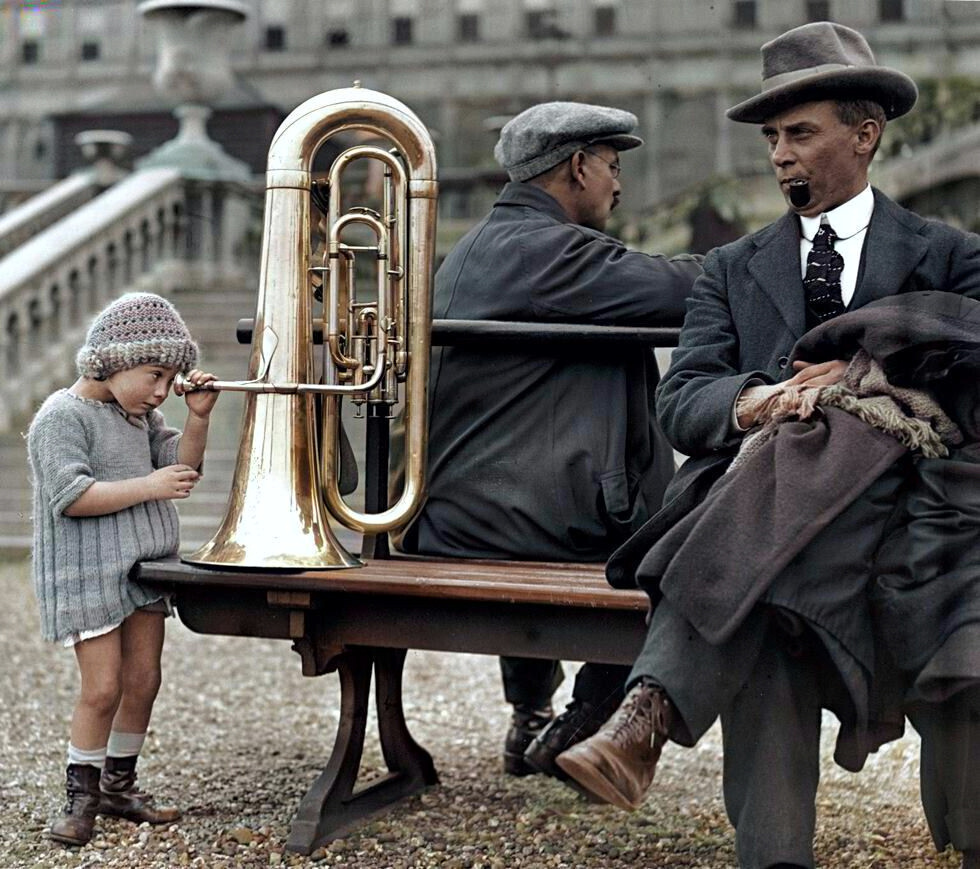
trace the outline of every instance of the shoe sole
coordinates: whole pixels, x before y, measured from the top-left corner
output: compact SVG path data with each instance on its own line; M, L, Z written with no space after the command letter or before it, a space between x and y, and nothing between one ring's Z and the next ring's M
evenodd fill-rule
M137 824L146 823L156 826L177 823L181 818L180 812L173 817L168 817L155 819L151 819L143 815L138 814L109 811L100 809L98 815L105 817L113 817Z
M603 803L605 802L586 789L557 765L555 756L549 752L544 754L543 758L538 754L532 753L530 747L523 757L526 765L536 772L551 777L564 784L592 803Z
M516 777L524 777L537 774L538 770L529 765L525 760L523 754L504 753L503 758L503 772L508 775Z
M555 763L556 755L538 744L537 741L533 741L523 755L522 759L525 765L534 771L553 777L560 780L564 780L568 777Z
M89 843L92 837L83 840L61 836L50 832L46 835L50 840L62 844L77 847L81 847Z
M563 770L582 788L598 801L616 806L627 811L635 811L642 805L642 801L634 803L626 798L610 781L591 765L580 762L576 757L563 754L558 756L556 763Z

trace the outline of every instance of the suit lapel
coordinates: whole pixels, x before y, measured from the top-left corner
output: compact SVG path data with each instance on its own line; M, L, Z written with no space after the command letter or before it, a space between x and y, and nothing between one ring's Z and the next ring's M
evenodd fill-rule
M806 315L800 263L800 240L798 219L793 214L787 213L772 226L772 231L760 237L757 242L758 250L748 261L747 266L760 291L766 295L777 309L794 336L799 337L805 332Z
M918 232L923 222L919 217L903 209L875 190L875 207L865 241L857 287L848 309L853 310L877 299L896 294L905 286L909 276L927 251L928 243Z

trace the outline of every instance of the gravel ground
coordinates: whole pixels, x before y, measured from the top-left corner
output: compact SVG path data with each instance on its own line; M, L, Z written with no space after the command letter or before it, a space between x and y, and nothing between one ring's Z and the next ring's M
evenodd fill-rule
M733 836L720 799L720 739L716 728L693 750L667 749L651 799L634 814L589 804L561 784L539 777L512 779L500 774L498 755L507 720L494 658L412 652L406 667L406 713L416 739L433 753L442 783L306 858L283 851L292 811L327 759L338 719L339 691L336 675L306 680L286 642L194 635L176 621L169 623L163 686L141 766L141 781L163 803L181 806L183 820L163 830L100 818L97 836L83 849L66 849L46 841L43 831L61 806L65 744L76 679L72 653L40 641L27 563L17 558L0 564L0 868L131 867L138 869L298 866L476 869L617 869L621 867L733 867ZM830 762L834 727L828 727L824 747L824 778L819 798L817 857L820 867L873 869L960 866L955 855L934 853L917 801L918 743L913 734L886 747L859 776L845 773ZM362 775L384 770L378 747L369 740ZM567 700L567 682L557 700Z

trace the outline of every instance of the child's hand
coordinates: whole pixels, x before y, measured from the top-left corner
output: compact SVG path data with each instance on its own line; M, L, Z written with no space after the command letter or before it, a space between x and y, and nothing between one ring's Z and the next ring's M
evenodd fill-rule
M200 479L200 474L189 466L181 464L174 464L158 469L147 476L145 480L148 487L149 497L145 500L159 500L182 499L187 498L193 488Z
M196 416L204 418L208 417L220 393L201 387L205 384L217 380L216 375L194 368L185 375L185 379L198 388L191 391L182 392L190 412Z

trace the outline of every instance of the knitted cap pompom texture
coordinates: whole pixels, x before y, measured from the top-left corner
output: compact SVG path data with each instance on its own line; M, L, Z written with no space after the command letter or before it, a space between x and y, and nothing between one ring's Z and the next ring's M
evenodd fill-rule
M76 363L80 375L96 379L104 379L117 372L146 364L157 364L185 371L195 367L198 357L198 349L177 309L166 299L152 293L128 293L113 302L98 315L90 326L85 345L77 352Z

